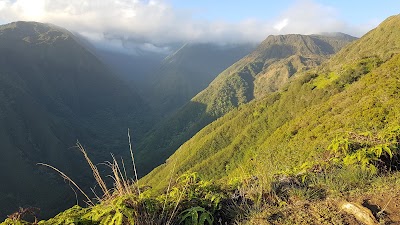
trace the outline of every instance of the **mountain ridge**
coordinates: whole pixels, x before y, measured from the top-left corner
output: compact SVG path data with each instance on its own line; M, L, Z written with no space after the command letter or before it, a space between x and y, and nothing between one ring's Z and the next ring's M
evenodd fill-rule
M256 100L233 110L204 128L183 145L162 165L143 178L143 182L152 186L156 189L166 183L165 176L172 168L180 174L197 171L207 179L212 179L227 182L229 178L236 177L243 173L257 174L263 171L261 176L272 176L280 171L288 169L289 165L300 164L312 160L318 160L328 150L329 142L339 135L349 132L364 132L368 131L378 133L395 126L399 121L399 111L392 107L397 101L395 97L399 84L396 72L399 67L400 54L395 54L388 58L376 58L374 50L356 60L350 60L339 63L340 67L331 67L330 62L314 69L302 72L278 92L271 93L262 99ZM345 52L352 52L364 45L370 47L368 41L371 35L378 36L386 36L385 30L381 31L379 27L385 27L389 21L384 21L381 25L358 40L344 48L330 59L334 62ZM397 49L396 44L389 44L383 49L378 50L382 52L390 52ZM393 31L389 40L393 40L400 35ZM400 26L400 16L396 16L396 24ZM393 17L389 22L393 24Z
M227 45L223 46L209 43L186 43L176 51L169 55L162 61L160 66L154 73L150 75L150 88L147 94L147 102L157 111L162 112L162 114L169 114L174 112L181 107L203 89L222 71L236 61L250 52L254 47L250 44Z
M85 182L84 187L90 187L90 171L86 171L87 166L80 158L79 150L71 149L77 139L91 146L89 150L95 160L105 161L109 151L119 154L124 147L125 125L130 127L139 134L134 136L136 141L149 122L145 115L148 108L135 91L116 78L98 58L76 41L72 33L52 25L30 22L17 22L0 26L0 125L1 142L0 147L2 169L0 173L0 179L6 181L0 188L0 216L4 217L12 212L13 208L26 205L35 205L42 208L48 216L74 202L73 196L69 196L70 191L58 177L51 175L51 171L38 168L36 162L46 162ZM54 207L55 202L65 202L65 204L55 204L59 207ZM27 181L31 186L20 185ZM52 188L60 190L55 192ZM19 165L17 170L14 165Z
M184 106L174 115L168 118L148 133L146 138L139 145L140 152L138 153L139 161L148 162L152 165L161 163L181 145L202 128L214 120L240 105L250 102L251 100L260 98L266 94L277 90L289 81L294 73L322 63L329 56L319 55L321 53L331 53L347 43L347 39L341 41L340 37L328 38L327 37L298 35L287 35L285 36L270 36L263 41L254 51L229 67L220 74L209 84L207 88L198 93L190 102ZM146 172L150 170L143 164L140 165ZM158 153L159 159L152 156ZM306 45L315 45L313 49ZM316 45L314 40L319 40L318 45ZM330 40L332 45L328 45ZM270 71L269 68L275 68ZM330 48L326 48L327 44Z
M390 19L396 30L388 34L386 29L379 29L388 25L386 20L372 31L346 47L318 66L296 72L289 81L276 91L267 93L262 97L234 108L199 131L162 164L131 187L130 181L124 182L124 174L115 174L115 195L110 199L105 198L96 206L85 208L75 206L46 221L40 221L39 224L64 224L68 222L94 224L102 223L131 224L179 224L183 222L190 224L298 224L357 224L400 223L398 200L399 201L400 185L398 181L400 176L400 110L398 106L400 102L400 54L395 43L385 45L369 43L370 37L385 37L395 42L400 36L400 15ZM2 223L8 225L21 220L11 218ZM380 55L373 51L363 52L364 47L384 53ZM354 52L347 58L340 59L343 53Z
M399 15L394 15L384 20L378 27L373 29L363 36L365 37L363 42L357 42L352 44L353 48L349 49L346 51L342 51L338 54L335 57L332 61L333 63L337 63L338 60L356 60L364 57L368 57L370 52L374 52L376 56L384 60L391 57L392 55L400 52L400 43L397 38L396 38L399 32L396 28L399 26L398 21ZM388 48L388 44L394 45ZM368 45L366 42L373 43Z

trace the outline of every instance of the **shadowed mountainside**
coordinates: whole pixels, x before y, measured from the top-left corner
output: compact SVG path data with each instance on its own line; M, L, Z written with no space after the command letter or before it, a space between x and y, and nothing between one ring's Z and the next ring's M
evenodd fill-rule
M191 44L184 45L178 50L164 59L159 68L153 74L149 74L149 87L148 92L144 95L150 105L158 112L165 116L175 111L186 103L209 84L218 74L241 58L249 53L254 49L254 45L248 44L226 45L222 46L214 44Z
M73 195L62 179L49 170L37 167L36 162L44 162L56 166L75 179L84 180L84 186L88 187L92 186L89 170L78 151L72 147L78 138L83 144L91 146L90 153L94 159L102 161L108 159L110 151L117 154L127 147L126 129L130 126L137 137L144 132L150 120L146 120L147 106L135 92L118 79L91 53L78 43L70 32L54 25L31 22L17 22L0 26L0 155L0 181L0 217L4 217L20 206L32 205L41 208L44 216L48 216L74 203Z
M398 37L400 37L400 14L389 18L371 32L341 50L332 58L318 66L296 72L289 81L277 90L233 109L204 128L186 142L164 163L139 181L139 185L126 181L123 174L114 173L115 194L92 207L83 208L75 206L40 224L49 225L70 223L99 224L203 224L322 224L400 224L399 210L400 190L400 113L400 92L400 57ZM11 218L4 221L3 225L24 224L20 218ZM386 46L368 40L385 36L389 41ZM192 102L190 108L197 110L205 110L206 105Z

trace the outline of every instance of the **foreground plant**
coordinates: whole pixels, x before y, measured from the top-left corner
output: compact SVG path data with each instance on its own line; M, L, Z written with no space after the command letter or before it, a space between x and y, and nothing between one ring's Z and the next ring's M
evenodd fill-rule
M201 207L197 206L198 207L194 207L185 210L180 214L182 218L180 219L179 223L183 223L183 221L185 225L204 225L207 223L210 225L214 224L213 223L214 219L210 212Z

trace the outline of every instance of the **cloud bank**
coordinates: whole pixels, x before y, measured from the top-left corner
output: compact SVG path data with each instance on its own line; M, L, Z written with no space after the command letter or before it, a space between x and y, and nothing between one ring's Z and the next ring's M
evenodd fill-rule
M360 36L377 24L367 24L356 26L350 25L338 19L338 14L334 8L319 4L311 0L298 0L291 6L281 13L279 17L266 21L255 19L247 19L237 23L233 23L225 21L211 21L195 19L190 11L177 10L163 0L28 0L0 0L0 22L5 23L20 20L36 21L56 24L78 33L101 45L111 48L140 48L158 51L168 50L165 46L171 43L188 42L241 43L246 42L260 42L271 34L279 34L296 33L307 34L325 32L342 32L357 36Z

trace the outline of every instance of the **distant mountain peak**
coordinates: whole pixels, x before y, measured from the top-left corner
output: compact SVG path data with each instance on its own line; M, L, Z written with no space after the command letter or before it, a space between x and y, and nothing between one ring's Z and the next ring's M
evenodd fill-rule
M0 35L3 38L17 40L22 40L29 43L39 44L43 44L45 43L49 44L53 43L58 40L66 40L70 38L74 38L73 34L67 30L58 26L52 24L46 23L42 23L30 21L18 21L14 22L0 26Z
M271 35L266 38L258 47L255 51L248 56L248 60L264 61L268 59L271 60L278 60L286 58L290 56L296 55L307 56L311 56L315 58L314 56L326 56L334 54L351 41L355 40L356 38L349 35L339 35L333 36L313 35L291 34L284 35Z
M333 37L342 38L353 39L351 40L357 39L356 37L349 35L345 33L339 32L320 32L322 33L318 33L314 35L318 36Z

